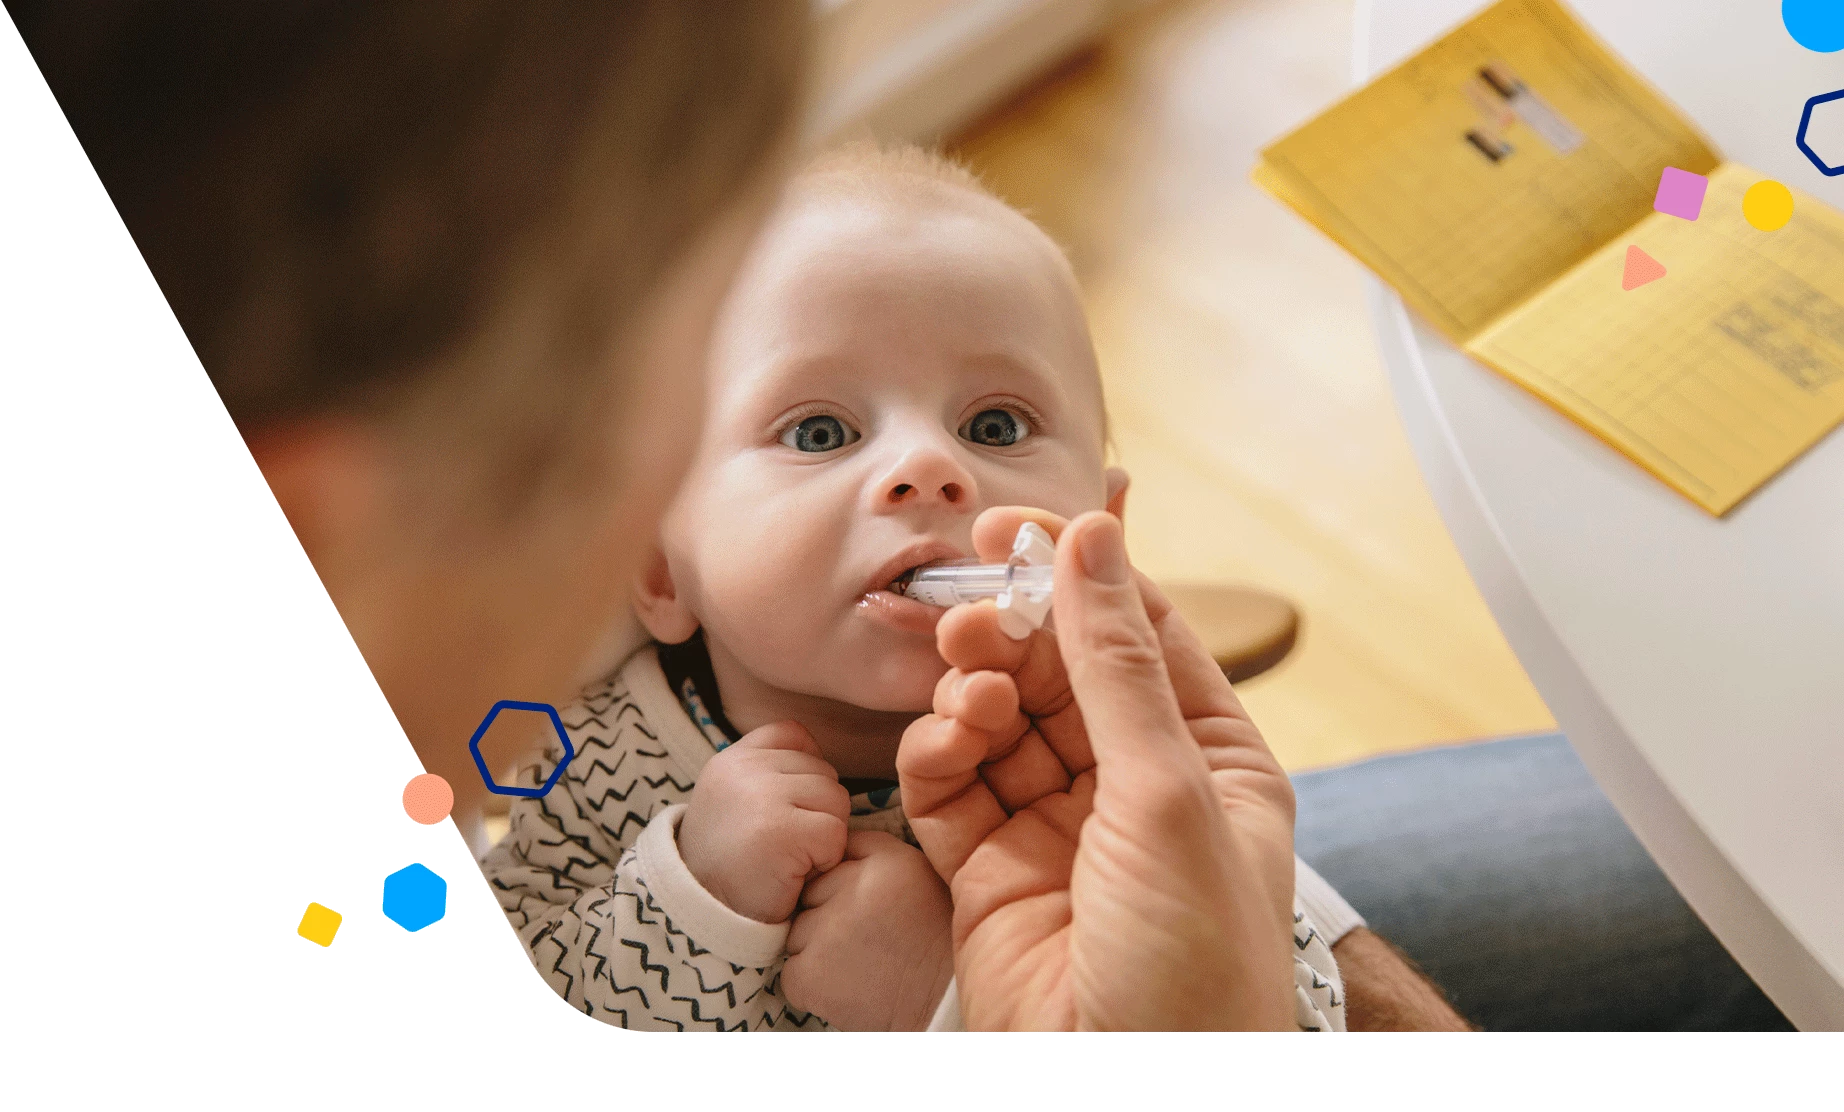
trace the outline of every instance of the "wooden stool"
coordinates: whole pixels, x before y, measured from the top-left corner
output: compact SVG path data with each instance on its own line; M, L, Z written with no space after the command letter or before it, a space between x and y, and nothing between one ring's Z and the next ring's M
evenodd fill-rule
M1279 664L1295 645L1300 618L1294 606L1285 599L1255 588L1207 584L1163 583L1159 585L1188 625L1192 628L1232 683L1245 681Z

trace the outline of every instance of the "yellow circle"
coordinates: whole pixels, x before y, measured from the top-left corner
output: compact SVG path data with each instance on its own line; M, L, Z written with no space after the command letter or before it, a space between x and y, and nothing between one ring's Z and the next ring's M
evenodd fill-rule
M1764 231L1774 231L1784 226L1791 218L1794 206L1791 191L1784 185L1774 180L1763 180L1756 183L1746 191L1743 200L1743 214L1748 223L1755 228Z

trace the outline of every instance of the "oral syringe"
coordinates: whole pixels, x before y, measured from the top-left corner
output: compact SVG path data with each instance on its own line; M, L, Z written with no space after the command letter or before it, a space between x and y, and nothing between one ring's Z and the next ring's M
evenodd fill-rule
M1002 630L1015 640L1021 640L1044 625L1051 608L1055 547L1047 532L1034 523L1026 522L1018 530L1010 558L1005 564L947 564L917 569L901 590L906 596L933 606L946 607L987 598L995 598Z

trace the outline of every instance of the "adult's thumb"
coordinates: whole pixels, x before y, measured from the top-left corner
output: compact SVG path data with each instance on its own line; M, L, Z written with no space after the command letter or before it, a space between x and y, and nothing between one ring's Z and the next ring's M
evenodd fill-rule
M1149 618L1127 557L1121 523L1111 514L1096 512L1077 517L1059 537L1053 600L1058 647L1104 780L1172 773L1200 760L1177 703L1159 638Z

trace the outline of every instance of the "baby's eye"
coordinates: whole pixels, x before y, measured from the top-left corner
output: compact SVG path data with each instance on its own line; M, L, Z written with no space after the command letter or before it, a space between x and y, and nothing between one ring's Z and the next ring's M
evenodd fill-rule
M994 408L981 411L972 417L960 430L960 435L973 443L988 446L1012 446L1026 438L1030 433L1028 426L1020 416L1007 409Z
M804 452L818 453L829 452L859 440L859 433L832 415L818 414L806 418L786 430L780 438L780 443Z

